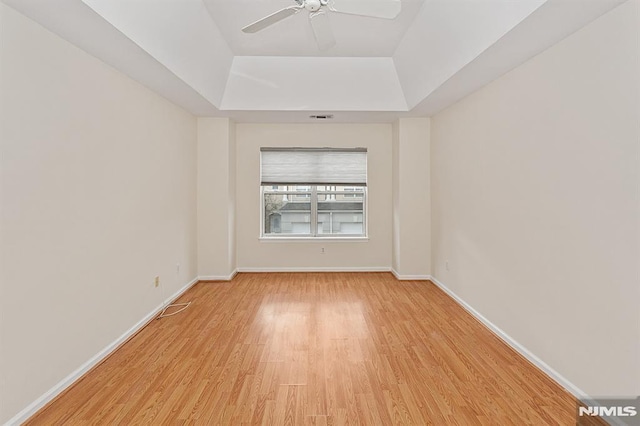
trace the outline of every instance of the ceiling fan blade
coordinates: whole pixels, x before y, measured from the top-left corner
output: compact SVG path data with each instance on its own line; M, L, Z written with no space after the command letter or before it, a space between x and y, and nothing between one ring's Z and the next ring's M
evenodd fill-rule
M401 0L329 0L328 5L329 9L334 12L372 17L387 19L393 19L397 17L401 10Z
M305 7L299 6L292 6L280 10L242 28L242 31L246 33L254 33L274 24L290 16L294 15L303 9Z
M311 26L317 43L320 50L326 50L336 45L336 43L330 23L326 13L323 11L317 11L319 12L310 13L309 16Z

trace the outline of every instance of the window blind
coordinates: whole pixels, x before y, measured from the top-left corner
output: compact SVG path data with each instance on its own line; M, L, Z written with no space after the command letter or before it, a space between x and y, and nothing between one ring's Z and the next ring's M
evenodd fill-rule
M268 185L288 184L293 185L309 185L324 184L365 186L367 182L367 148L344 149L324 148L261 148L261 185Z

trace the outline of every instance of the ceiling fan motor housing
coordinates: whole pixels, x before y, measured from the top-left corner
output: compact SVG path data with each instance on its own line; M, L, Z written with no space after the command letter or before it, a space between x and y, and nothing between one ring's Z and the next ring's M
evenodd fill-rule
M304 3L304 7L310 12L314 12L320 9L320 7L324 4L322 4L321 0L305 0Z

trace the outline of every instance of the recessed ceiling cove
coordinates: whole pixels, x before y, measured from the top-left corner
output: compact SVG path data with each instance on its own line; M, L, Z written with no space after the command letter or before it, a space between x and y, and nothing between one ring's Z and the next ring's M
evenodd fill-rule
M326 13L336 42L333 47L325 51L318 49L309 21L308 13L302 12L285 19L256 33L248 34L240 31L245 26L283 8L297 5L296 0L204 0L208 10L235 56L289 56L388 57L392 56L406 31L410 27L425 0L402 0L399 15L394 19L383 19L336 13ZM352 0L358 3L368 0Z
M229 116L241 121L311 121L309 114L335 114L335 121L390 121L398 117L431 115L472 92L561 40L626 0L313 0L313 5L297 0L1 0L6 4L198 116ZM254 32L241 30L276 11L294 6L297 11ZM367 17L337 11L371 11L375 2L385 8L400 6L394 19ZM330 28L335 43L318 43L318 30L310 25L310 17L316 12L324 12L321 23Z

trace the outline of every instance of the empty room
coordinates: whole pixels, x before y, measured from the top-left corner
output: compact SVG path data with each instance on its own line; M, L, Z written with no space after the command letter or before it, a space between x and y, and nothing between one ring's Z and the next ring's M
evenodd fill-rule
M640 425L640 0L0 0L0 424L8 425Z

